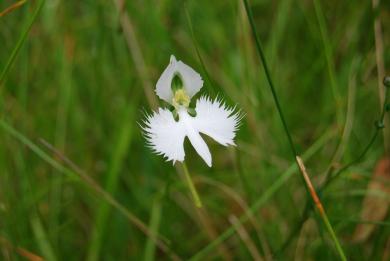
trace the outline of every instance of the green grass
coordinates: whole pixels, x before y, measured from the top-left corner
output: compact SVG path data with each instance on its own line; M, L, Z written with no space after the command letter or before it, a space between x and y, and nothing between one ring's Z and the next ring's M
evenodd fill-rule
M26 260L17 247L49 260L125 260L184 259L201 260L230 259L248 260L253 257L248 244L237 232L237 228L246 230L259 254L267 260L336 260L338 255L330 236L316 213L311 210L310 200L291 154L291 148L271 93L243 3L239 1L152 1L128 1L120 8L120 1L30 1L0 18L0 260ZM390 66L390 37L387 31L389 5L383 1L377 11L372 10L370 1L282 1L251 0L250 5L258 35L264 49L264 54L296 153L302 155L314 186L321 187L332 167L337 166L328 188L321 191L322 203L348 260L380 260L388 252L389 218L380 221L360 220L361 205L366 194L376 194L366 190L378 160L385 157L383 136L376 132L374 122L381 118L375 55L374 18L379 18L383 24L384 65L388 75ZM186 140L185 146L187 166L203 204L200 210L195 207L186 183L180 176L182 171L148 149L138 124L158 101L152 89L172 54L201 73L205 84L200 94L221 95L230 106L236 104L245 114L234 148L225 148L208 139L214 166L209 169ZM377 226L370 238L362 243L352 242L351 237L358 223L371 223ZM0 12L16 1L0 1ZM238 227L230 222L236 216L243 225ZM350 161L355 164L343 170ZM366 152L372 137L376 137ZM390 135L386 125L385 135Z

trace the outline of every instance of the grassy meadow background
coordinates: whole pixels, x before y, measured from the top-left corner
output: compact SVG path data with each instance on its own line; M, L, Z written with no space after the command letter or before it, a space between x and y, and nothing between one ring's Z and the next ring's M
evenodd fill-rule
M128 1L86 0L82 1L30 0L0 18L0 111L0 260L167 260L171 259L228 260L337 260L338 256L333 243L318 214L312 210L302 227L298 226L307 201L311 202L294 161L257 52L245 9L241 1L171 0L134 0ZM277 0L250 0L257 29L294 144L303 157L313 184L320 187L328 172L336 171L360 155L375 132L375 121L380 118L383 75L390 74L390 2L381 0L375 10L372 1ZM209 169L186 140L185 145L187 164L205 207L196 210L182 176L182 169L167 162L147 148L139 124L146 113L162 104L154 93L155 84L168 63L171 53L203 75L204 85L201 94L223 97L229 105L236 105L246 114L236 138L237 146L226 148L206 137L214 161ZM384 152L390 147L389 130L387 125L361 160L342 173L320 196L334 229L349 260L390 260L390 221L387 215L390 175L383 167L389 159ZM1 0L0 13L17 1ZM381 26L382 35L374 30L375 19Z

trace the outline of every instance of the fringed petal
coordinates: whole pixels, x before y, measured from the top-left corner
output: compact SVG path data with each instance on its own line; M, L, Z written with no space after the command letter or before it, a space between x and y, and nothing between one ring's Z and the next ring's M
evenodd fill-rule
M217 99L213 100L205 96L204 96L197 100L195 111L196 109L196 116L193 121L196 129L200 132L209 136L222 145L226 146L229 145L235 145L234 140L235 135L240 123L242 116L239 112L235 112L235 108L230 108L225 105L222 101Z
M186 135L186 129L182 122L176 122L174 119L172 114L169 110L160 108L158 112L152 113L154 114L148 116L144 122L143 130L149 146L153 149L154 152L165 157L169 161L173 161L174 164L176 160L177 161L183 162L185 155L184 148L184 139Z

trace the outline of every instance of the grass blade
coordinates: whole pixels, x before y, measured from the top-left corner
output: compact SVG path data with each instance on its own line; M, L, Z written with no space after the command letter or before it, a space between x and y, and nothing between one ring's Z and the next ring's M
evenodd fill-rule
M110 169L107 174L107 178L105 186L105 190L111 194L115 194L118 182L120 172L120 168L124 162L126 153L131 143L133 131L132 127L134 119L134 111L132 107L129 107L126 111L122 121L123 125L120 129L118 136L118 138L113 150ZM95 216L96 216L88 252L87 260L91 261L94 260L98 260L100 249L103 241L105 230L106 225L109 215L110 211L110 207L107 203L103 202L98 207Z
M46 235L47 235L42 224L40 219L36 216L33 216L30 221L31 223L32 229L34 233L40 249L44 256L46 260L50 260L55 261L58 259L55 256L53 249Z
M152 234L146 225L137 217L117 201L108 193L101 188L98 184L65 157L57 152L49 143L44 144L55 153L60 158L65 161L69 164L72 165L75 170L71 170L64 166L60 164L52 158L27 138L9 125L2 119L0 119L0 127L6 132L26 146L34 152L38 156L58 171L71 176L80 178L87 186L91 188L103 199L108 203L115 208L129 220L133 224L148 237L152 237ZM157 240L156 238L156 244L159 248L170 256L174 260L179 260L180 258L174 253L170 250L168 246L163 240L168 241L159 235Z
M319 213L325 224L327 229L329 232L340 256L341 260L345 260L346 261L347 259L341 246L339 242L331 224L329 221L328 217L322 204L313 186L302 160L298 155L297 157L297 161L300 169L303 175L310 192L310 193Z
M11 12L25 4L27 0L21 0L13 4L1 12L0 13L0 18Z
M152 232L152 236L158 234L158 229L159 229L162 212L162 192L161 192L157 194L152 207L149 227L151 232ZM145 249L144 260L147 261L152 261L156 259L154 257L155 253L155 245L154 240L150 237L149 237L146 243Z
M300 171L304 178L305 183L305 187L310 195L312 195L312 190L316 191L308 185L310 185L305 177L305 173L301 166L304 164L298 160L299 158L293 142L291 136L290 132L287 126L283 112L277 95L269 72L265 56L258 36L257 35L256 28L254 22L252 13L247 0L243 0L245 5L245 7L251 27L253 35L260 58L263 64L264 68L271 91L273 95L274 101L282 123L285 132L289 142L290 147L295 158L296 162L300 167ZM330 233L342 260L346 260L345 255L340 245L332 227L326 215L327 214L322 214L321 216L329 232ZM317 198L313 197L313 201Z
M288 181L291 176L298 170L297 164L292 164L284 173L280 175L278 179L270 186L268 190L263 193L260 198L257 199L254 204L252 204L248 211L239 218L239 222L237 222L237 225L240 225L248 221L250 216L257 211L282 187L284 183ZM190 260L203 260L213 249L233 235L234 235L235 231L234 226L230 226L216 239L210 243L204 248L194 255ZM322 146L328 142L331 137L330 132L327 132L321 137L304 153L303 158L307 159L313 156L313 154L319 150Z
M45 2L45 0L40 0L31 18L26 27L23 31L16 45L12 51L11 55L8 60L3 70L0 75L0 88L4 82L5 78L9 71L16 57L24 43L31 28L33 24L41 10Z

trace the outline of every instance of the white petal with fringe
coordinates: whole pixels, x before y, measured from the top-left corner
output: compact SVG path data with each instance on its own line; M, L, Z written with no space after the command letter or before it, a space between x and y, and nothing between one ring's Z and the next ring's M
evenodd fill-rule
M144 121L145 125L143 129L145 132L145 136L149 145L155 153L163 155L163 157L167 158L167 161L173 161L174 164L176 160L177 161L184 161L184 139L186 135L186 130L183 123L180 121L176 122L171 112L167 109L163 109L159 108L158 112L154 112L153 115L148 115Z
M184 140L187 136L190 142L196 151L210 168L212 165L212 159L211 154L207 145L199 133L202 133L212 138L223 146L235 145L234 139L241 117L240 113L236 112L234 108L229 108L216 98L213 102L210 98L204 96L197 100L196 107L196 116L194 117L188 114L187 110L183 108L178 111L178 121L175 120L172 114L169 110L160 108L159 111L154 113L146 118L144 130L149 145L157 154L161 154L169 161L173 161L174 164L177 161L183 162L185 155L184 148Z

